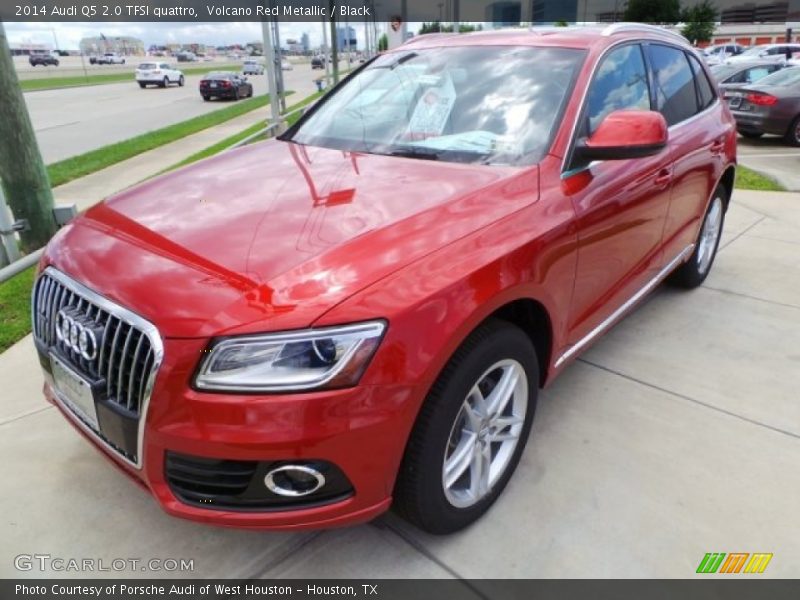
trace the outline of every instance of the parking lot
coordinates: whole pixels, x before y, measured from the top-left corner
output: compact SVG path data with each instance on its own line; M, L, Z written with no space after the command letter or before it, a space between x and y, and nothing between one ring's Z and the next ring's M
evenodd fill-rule
M69 557L192 559L195 574L205 577L416 577L691 577L706 552L767 552L775 554L764 577L797 577L800 551L800 523L794 518L800 499L797 466L800 462L800 354L796 342L800 337L799 194L735 192L717 262L705 285L691 293L662 287L566 371L542 396L532 436L514 480L487 516L462 533L446 537L426 536L390 514L366 526L330 531L273 533L218 529L166 517L151 498L102 459L40 395L41 380L30 335L0 357L0 380L7 382L0 405L0 452L3 456L0 477L10 484L0 502L4 522L0 577L56 577L64 573L14 570L14 557L22 553ZM128 571L84 574L84 576L188 576L193 573Z
M782 139L776 136L765 136L759 139L749 139L739 136L738 141L738 150L740 163L750 168L772 177L788 190L795 191L800 191L800 148L788 146Z

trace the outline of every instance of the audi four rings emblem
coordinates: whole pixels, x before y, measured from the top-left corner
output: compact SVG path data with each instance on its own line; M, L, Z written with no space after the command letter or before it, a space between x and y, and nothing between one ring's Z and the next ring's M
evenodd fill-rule
M88 361L94 360L97 356L98 343L95 333L71 316L64 309L60 309L56 316L56 332L58 340L62 342L66 347L75 352Z

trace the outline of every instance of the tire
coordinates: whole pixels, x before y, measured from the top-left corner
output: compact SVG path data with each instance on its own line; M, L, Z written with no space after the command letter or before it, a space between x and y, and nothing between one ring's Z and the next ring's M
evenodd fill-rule
M530 432L537 400L539 376L535 349L525 332L507 322L493 319L486 322L473 332L453 355L428 394L410 436L399 472L394 494L396 511L419 528L433 534L451 533L466 527L484 514L500 495L516 468ZM513 381L514 375L518 378L496 417L508 421L504 424L483 416L490 412L480 405L480 399L490 400L494 384ZM491 442L492 435L505 435L508 439ZM488 459L490 468L477 469ZM486 477L476 477L475 470L483 471ZM445 478L449 469L451 481L447 484ZM480 387L482 395L475 394Z
M59 62L57 59L53 64L54 64L54 66L58 67L60 63Z
M762 137L764 133L757 132L741 131L737 132L744 137L750 139L758 139Z
M800 146L800 115L798 115L792 122L784 136L784 141L788 144L794 146Z
M178 83L179 87L183 87L185 83L185 80L183 75L182 74L179 78Z
M210 96L206 95L203 95L202 97L204 101L210 101Z
M142 82L139 82L139 87L143 89L146 88L146 83Z
M240 89L236 88L233 93L232 98L234 101L238 101L240 99L239 90Z
M713 195L699 232L694 251L689 260L673 272L669 278L669 282L679 287L690 289L696 288L704 282L713 265L719 245L724 223L727 195L722 187L718 187Z
M160 85L160 87L164 88L168 87L169 83L169 81L168 77L165 76L162 81Z

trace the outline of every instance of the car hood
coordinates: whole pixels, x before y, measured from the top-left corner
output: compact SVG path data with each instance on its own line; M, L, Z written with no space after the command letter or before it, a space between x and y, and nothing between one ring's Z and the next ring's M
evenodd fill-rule
M61 230L48 247L44 260L105 296L152 321L166 337L194 337L307 327L331 307L394 271L538 199L538 169L456 164L344 152L273 140L232 151L134 187L96 206Z

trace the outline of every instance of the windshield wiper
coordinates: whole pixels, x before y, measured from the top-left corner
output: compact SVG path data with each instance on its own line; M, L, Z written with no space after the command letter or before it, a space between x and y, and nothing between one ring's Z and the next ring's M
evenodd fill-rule
M409 149L396 150L385 153L387 155L408 158L413 158L427 160L439 160L440 153L428 150L413 149L409 148Z
M397 67L401 65L409 60L418 56L417 52L410 52L400 57L391 63L383 65L378 65L373 68L380 69L386 69L393 70Z

